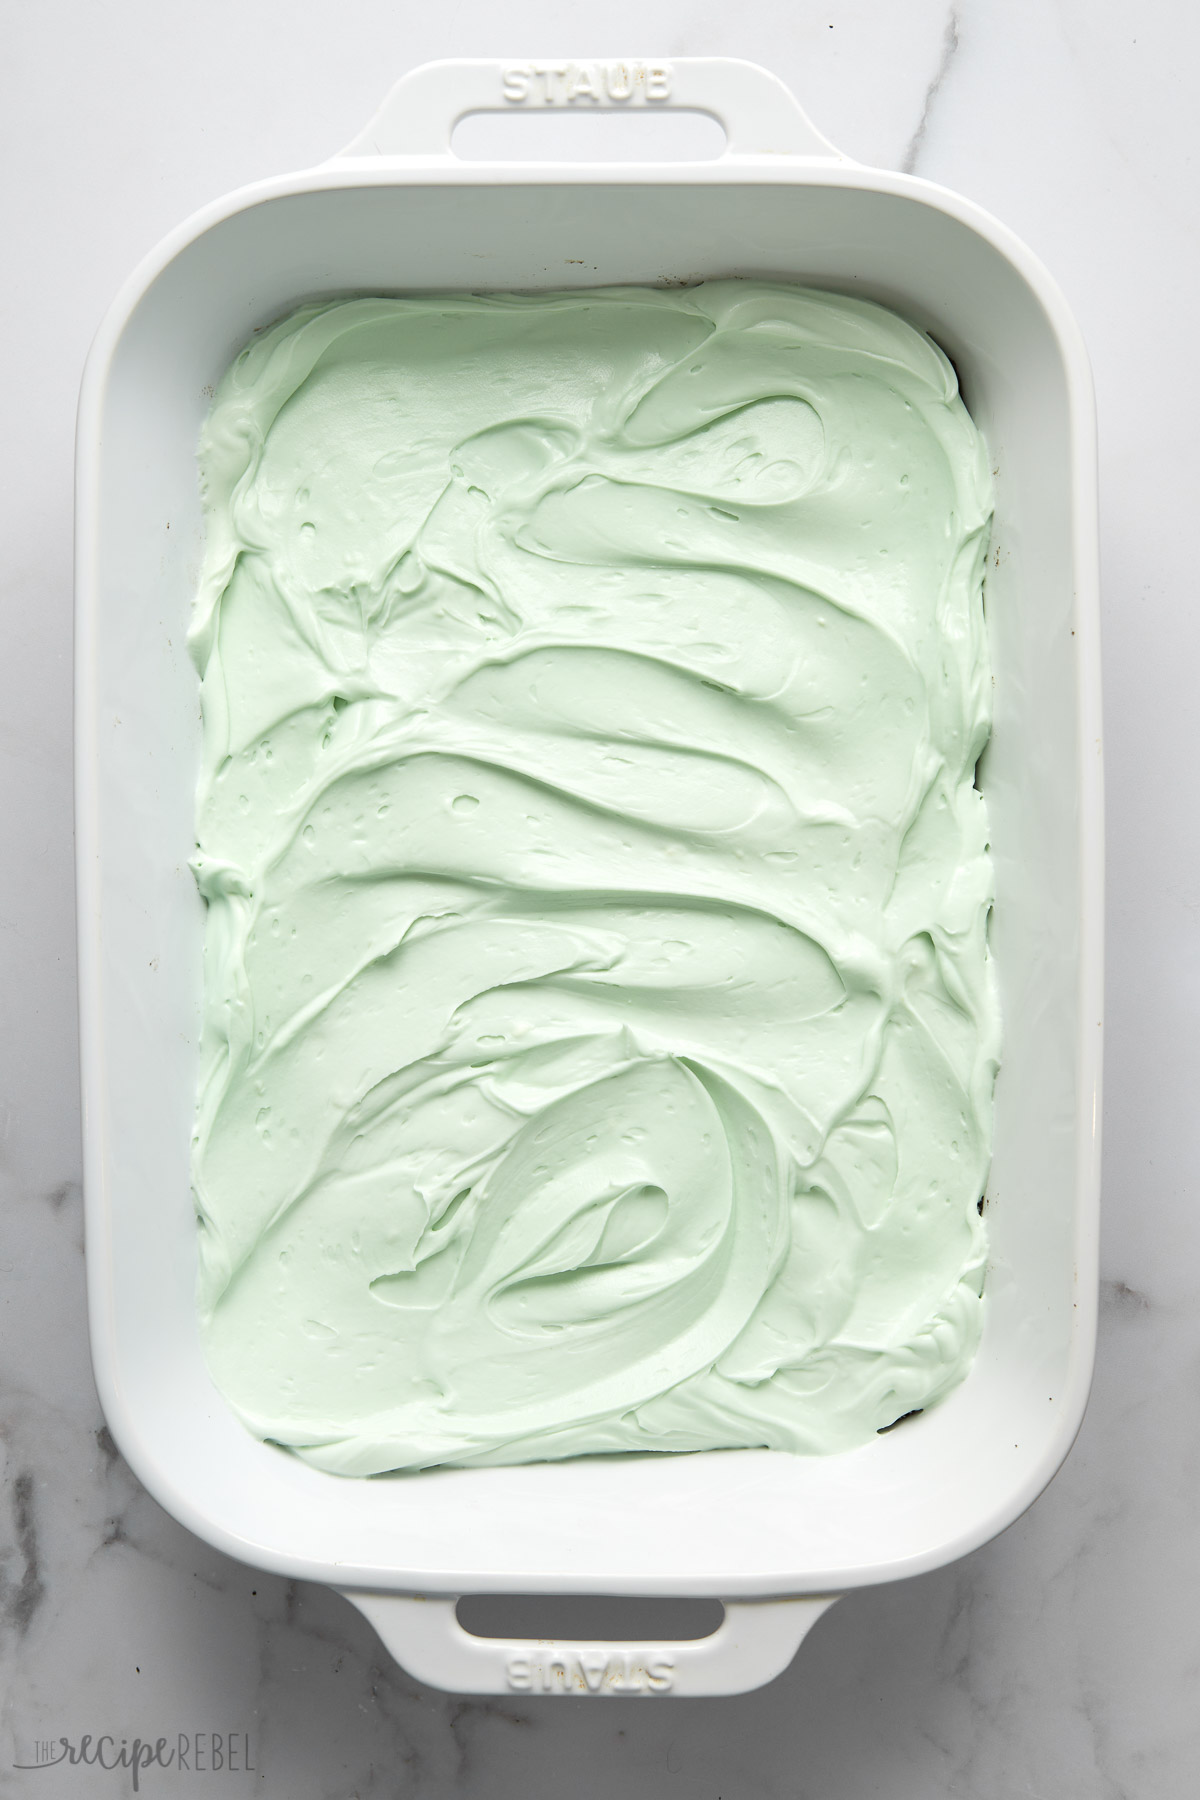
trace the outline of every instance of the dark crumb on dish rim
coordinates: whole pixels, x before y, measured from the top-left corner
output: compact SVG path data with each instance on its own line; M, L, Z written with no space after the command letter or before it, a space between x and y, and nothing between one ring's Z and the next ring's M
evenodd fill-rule
M920 1416L924 1409L914 1409L902 1415L887 1426L877 1429L877 1435L884 1435L894 1430L908 1420Z

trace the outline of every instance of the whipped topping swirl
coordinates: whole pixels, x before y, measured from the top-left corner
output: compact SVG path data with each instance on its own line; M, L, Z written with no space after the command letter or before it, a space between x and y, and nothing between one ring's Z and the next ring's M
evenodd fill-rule
M980 1332L985 1180L999 1027L985 931L992 891L985 810L973 773L988 733L990 684L981 596L991 505L986 452L938 347L891 311L856 299L760 282L717 281L688 290L358 299L300 309L244 350L218 391L200 448L209 537L192 629L205 717L196 875L207 906L203 1072L194 1149L205 1342L215 1379L249 1429L341 1474L606 1452L763 1445L808 1453L846 1448L935 1400L965 1374Z

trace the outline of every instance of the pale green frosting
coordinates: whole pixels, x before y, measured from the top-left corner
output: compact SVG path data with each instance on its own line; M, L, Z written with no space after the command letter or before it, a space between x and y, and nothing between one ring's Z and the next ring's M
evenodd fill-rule
M207 904L203 1075L194 1152L204 1335L213 1376L248 1428L342 1474L610 1451L764 1445L804 1453L848 1448L942 1395L965 1374L980 1334L985 1180L999 1027L985 933L993 886L975 764L988 735L990 684L981 595L991 504L986 454L943 353L899 316L861 300L759 282L714 281L692 289L359 299L305 308L258 336L221 383L201 445L209 540L193 623L205 718L196 871Z

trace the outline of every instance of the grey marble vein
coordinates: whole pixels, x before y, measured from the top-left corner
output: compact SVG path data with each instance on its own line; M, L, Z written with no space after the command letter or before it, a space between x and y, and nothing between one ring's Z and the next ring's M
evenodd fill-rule
M914 173L924 146L927 131L935 104L942 90L960 46L960 23L958 7L952 3L945 24L939 62L926 91L919 120L905 150L900 166L905 173Z
M13 1548L4 1554L0 1584L0 1611L7 1625L22 1637L26 1634L45 1595L39 1552L35 1505L35 1475L30 1469L22 1469L13 1478L10 1485Z
M1149 1297L1143 1292L1121 1279L1106 1279L1101 1281L1101 1307L1107 1310L1119 1310L1127 1315L1149 1310L1151 1303Z

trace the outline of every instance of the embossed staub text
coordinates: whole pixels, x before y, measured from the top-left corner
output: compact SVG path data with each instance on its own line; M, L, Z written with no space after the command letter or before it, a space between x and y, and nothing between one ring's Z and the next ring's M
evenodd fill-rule
M568 106L665 102L671 97L671 69L669 64L636 62L563 62L516 63L503 68L501 86L503 99L512 105L533 104Z
M554 1694L628 1695L666 1693L674 1687L675 1669L672 1659L653 1650L640 1656L598 1650L564 1649L558 1654L515 1654L508 1657L506 1665L507 1684L512 1691Z

